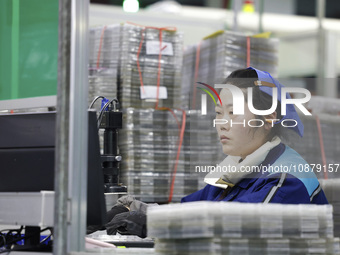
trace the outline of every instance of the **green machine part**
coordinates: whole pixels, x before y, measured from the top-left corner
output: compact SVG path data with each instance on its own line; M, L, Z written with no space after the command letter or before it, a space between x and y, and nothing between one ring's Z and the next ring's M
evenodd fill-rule
M19 99L24 98L55 95L57 94L58 48L58 0L0 0L0 100Z

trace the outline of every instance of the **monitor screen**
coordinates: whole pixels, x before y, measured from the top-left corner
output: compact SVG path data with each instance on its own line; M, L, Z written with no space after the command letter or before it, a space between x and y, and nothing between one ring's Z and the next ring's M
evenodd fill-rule
M48 112L44 113L26 113L18 114L0 115L0 160L1 164L0 177L0 192L38 192L42 190L54 190L54 168L55 146L55 136L56 116L56 112ZM88 171L87 214L87 225L104 225L106 218L103 172L102 172L98 134L96 112L89 112L88 139Z

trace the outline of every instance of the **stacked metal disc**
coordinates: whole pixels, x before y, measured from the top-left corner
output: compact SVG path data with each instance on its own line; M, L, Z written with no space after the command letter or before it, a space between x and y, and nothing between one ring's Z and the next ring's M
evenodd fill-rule
M212 166L214 167L223 160L226 156L223 152L216 129L213 125L213 120L215 117L215 113L209 113L206 115L202 115L200 111L190 110L187 113L187 118L186 127L183 144L183 149L185 169L191 176L193 182L194 178L198 178L198 184L200 189L206 185L203 180L205 176L210 170Z
M193 202L191 203L164 205L156 207L150 207L147 212L148 236L157 238L155 248L157 254L233 254L237 252L244 254L340 254L339 239L333 237L332 205L293 205L271 204L256 204L221 202Z
M335 238L331 239L251 239L243 238L245 239L226 238L228 239L220 238L203 238L201 239L165 239L156 241L155 246L156 254L161 254L180 255L184 254L203 255L207 254L220 255L228 254L232 255L236 254L249 255L289 255L312 254L339 254L339 239Z
M89 101L91 102L95 97L100 95L110 99L117 98L117 79L119 64L120 40L120 35L121 25L110 25L112 26L107 26L92 28L90 29L89 56ZM99 104L97 104L97 109L100 109Z
M300 116L304 124L305 135L303 139L291 139L292 144L297 147L297 151L306 157L308 163L315 164L314 169L319 178L340 178L340 167L339 163L340 147L340 131L339 133L340 125L340 100L335 98L329 98L325 97L313 96L310 101L306 104L306 108L310 110L313 116L306 116L300 113ZM322 148L323 147L324 156L324 160L322 156ZM321 145L321 141L323 142L323 146ZM320 124L318 128L318 123Z
M243 34L227 31L221 31L206 38L196 45L185 48L183 64L187 72L183 72L182 82L182 91L194 91L194 85L195 71L197 78L197 82L202 82L211 85L222 83L224 80L232 71L243 68L247 68L247 59L249 59L251 66L270 73L273 77L277 77L278 61L278 51L279 41L276 39L271 39L248 37ZM194 100L191 93L191 98L186 99L190 99L181 103L186 107L192 107L189 101L196 100L196 110L200 107L200 94L198 92Z
M146 202L166 202L168 197L173 163L176 158L178 137L179 137L179 130L174 116L168 112L151 109L143 109L129 108L124 111L123 120L123 128L120 132L119 141L120 152L123 159L121 165L121 179L124 184L128 186L128 193L137 197L137 198ZM179 174L183 168L183 161L180 161L178 172ZM180 113L175 111L176 118L181 119Z
M329 203L332 204L334 211L333 209L334 229L334 235L338 237L340 237L340 199L339 195L340 187L340 179L338 178L336 179L324 179L320 180L320 184L322 187L324 191Z
M319 96L312 96L310 100L305 105L307 109L309 109L312 114L324 114L339 115L340 113L340 99L336 98L325 97Z
M182 83L182 87L181 100L182 98L181 107L184 109L196 109L198 108L192 106L194 102L190 102L191 99L194 91L195 74L196 60L197 49L197 45L190 45L185 47L185 49L183 53ZM204 78L203 80L199 80L203 82L204 82Z
M203 178L207 173L204 167L206 165L216 165L221 149L219 145L216 133L213 128L206 128L213 123L208 117L201 116L199 112L186 112L186 127L179 156L179 160L175 176L174 171L178 148L183 115L182 111L174 110L173 112L150 109L143 109L129 108L124 111L123 128L120 132L120 136L119 148L123 159L121 165L121 179L124 184L128 186L129 193L141 200L147 202L167 202L169 198L171 187L171 183L174 178L173 196L172 201L180 201L183 196L190 194L198 190L204 186ZM200 166L199 170L196 166Z
M119 99L124 107L146 108L150 107L154 108L157 97L157 89L159 90L158 95L158 107L168 107L172 108L180 105L182 63L183 54L182 52L183 36L180 32L163 30L152 28L146 28L128 24L123 24L121 30L121 45L120 52L121 56L120 73L120 84ZM160 46L161 48L161 56L159 59ZM162 45L159 44L162 37Z
M284 142L295 150L310 164L313 171L319 179L328 178L340 178L340 165L338 160L340 153L340 132L338 131L340 128L340 117L327 114L314 114L310 116L299 115L304 125L304 133L303 138L300 137L295 133L284 127L285 136ZM324 152L324 162L322 155L322 148ZM320 130L318 127L318 121L320 125ZM320 141L324 142L322 147Z

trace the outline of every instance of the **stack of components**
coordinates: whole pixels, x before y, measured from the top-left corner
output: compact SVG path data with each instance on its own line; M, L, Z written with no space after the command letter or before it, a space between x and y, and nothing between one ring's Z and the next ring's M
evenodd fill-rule
M157 95L157 85L159 85L159 107L178 107L180 104L182 59L183 55L182 49L183 39L183 34L174 31L162 30L151 28L147 28L128 24L106 26L93 28L90 30L89 57L89 96L91 101L95 95L101 95L110 99L118 97L124 108L131 107L142 108L155 107ZM161 58L159 58L160 44L160 33L162 33L162 50ZM141 91L141 82L143 82L144 91ZM117 96L117 79L119 91ZM139 62L140 72L138 69Z
M193 98L192 97L194 90L195 74L196 64L197 45L191 45L186 47L184 50L183 57L182 81L182 87L181 85L182 90L181 97L181 107L184 109L196 109L198 108L193 108L193 102L189 101ZM197 79L197 81L205 82L205 79ZM197 59L198 62L200 60L198 59ZM197 73L196 76L198 75Z
M120 132L119 141L119 147L123 160L121 164L121 181L128 186L128 190L129 194L134 195L136 198L145 202L166 202L168 198L172 172L174 161L176 157L179 132L179 128L175 118L170 112L151 109L139 109L129 108L124 110L123 119L123 128ZM181 194L184 187L176 182L176 193ZM183 158L179 164L178 174L183 168ZM181 122L181 112L174 111L177 117Z
M186 109L192 107L189 103L190 100L188 91L192 95L194 88L195 74L197 77L197 82L202 82L214 87L214 84L222 83L224 80L232 71L243 68L247 68L247 59L250 60L250 66L269 72L273 77L277 77L278 57L278 49L279 43L278 39L270 39L250 37L237 33L229 31L220 31L206 38L197 45L187 47L184 53L183 62L182 91L182 106ZM200 93L196 94L196 110L200 107Z
M167 202L169 197L173 175L175 161L177 154L179 138L179 133L182 120L182 111L174 110L178 123L173 115L168 111L162 111L151 109L139 109L129 108L124 111L123 128L120 132L120 140L119 144L120 152L124 160L121 162L121 180L129 189L129 194L134 195L136 198L145 202ZM186 129L183 141L174 184L172 201L179 201L184 196L192 193L203 187L203 178L208 172L196 171L194 166L201 165L216 165L221 149L218 143L217 135L213 128L207 130L206 125L212 125L212 121L198 112L187 113Z
M340 199L339 195L340 179L340 163L338 159L340 154L340 134L338 130L340 129L340 117L333 115L323 113L315 114L316 110L317 110L316 103L312 103L315 108L312 112L312 116L299 115L304 125L304 134L303 138L299 137L295 132L290 132L285 136L284 143L288 145L294 149L309 163L312 170L318 177L320 184L324 191L329 203L333 205L334 231L335 236L340 237ZM331 109L329 104L324 101L320 101L320 97L316 100L320 105L320 109ZM326 163L325 166L322 156L320 141L320 130L321 133ZM319 130L317 124L318 120L320 124L320 128ZM334 112L337 111L332 108ZM328 179L323 179L327 177Z
M339 237L340 237L340 200L339 193L340 183L340 179L322 179L321 181L320 179L320 184L324 191L329 203L332 204L333 208L334 230L334 236Z
M333 237L332 205L293 205L271 204L257 204L218 202L192 202L194 203L174 204L148 208L147 219L148 237L156 237L155 251L159 254L232 254L238 253L246 254L340 254L339 239Z
M295 132L290 132L288 129L284 141L285 143L294 149L308 162L319 179L327 176L329 178L340 178L340 167L338 158L340 154L340 134L338 131L340 127L340 117L325 114L314 115L310 116L299 115L304 125L304 134L303 138L299 137ZM319 119L324 151L326 161L326 165L323 163L320 142L320 134L317 123Z
M215 118L215 114L210 113L206 115L202 115L200 111L192 110L187 112L187 118L186 127L183 144L184 164L184 168L187 173L191 175L191 182L198 181L198 185L199 189L203 188L206 184L203 180L210 170L209 166L215 166L222 161L226 156L222 150L222 146L219 140L216 129L213 126L213 119ZM197 176L198 180L194 180ZM185 193L186 196L189 193Z
M143 108L154 108L157 97L157 87L159 84L158 107L168 107L172 108L180 106L181 80L182 62L183 54L182 49L183 45L183 34L174 31L162 30L151 28L146 28L127 24L123 24L121 29L120 68L120 81L119 99L124 108L130 107ZM160 33L162 33L162 45L161 58L159 58L160 44ZM142 81L144 90L140 86ZM140 72L138 69L138 62L140 67ZM146 98L141 100L141 96Z
M91 102L96 96L100 95L110 99L117 98L117 78L119 65L120 39L120 35L121 25L112 25L110 26L92 28L90 29L89 56L89 101ZM96 110L100 110L99 106Z
M340 115L340 100L337 98L333 98L318 96L312 96L310 101L305 104L306 108L310 110L310 111L313 115L318 114L330 114L334 116L336 115Z
M127 24L118 24L109 26L93 28L90 32L89 97L91 102L95 96L101 95L109 99L118 98L121 105L125 110L124 115L124 126L119 135L120 141L119 146L122 157L121 174L123 184L128 186L128 192L145 201L152 202L163 202L168 200L170 184L178 147L179 128L175 118L168 112L149 109L155 107L158 97L158 107L165 107L174 108L180 106L182 59L183 54L182 49L183 35L175 31L162 30L153 28L148 28ZM179 200L184 194L192 193L198 189L198 178L195 179L196 185L192 185L192 180L188 180L191 185L186 185L183 169L183 158L179 163L178 175L176 179L174 196ZM177 117L181 123L181 112L176 112ZM162 51L160 55L160 39ZM143 108L150 108L144 112ZM100 104L96 104L98 110Z
M155 254L180 255L184 254L187 255L230 255L238 254L247 255L290 255L313 254L338 254L339 239L255 239L217 238L200 238L198 239L166 239L156 242L155 247Z
M305 132L304 138L299 140L294 138L289 140L296 150L311 164L317 164L314 169L317 171L317 176L320 178L328 177L329 178L340 178L340 167L338 158L340 154L340 134L339 130L340 126L340 99L313 96L310 101L306 104L306 108L310 110L313 116L305 116L301 114L301 118L304 124ZM325 161L322 160L321 152L322 148L320 141L322 136L323 145L325 157ZM318 128L318 121L320 124L320 128Z

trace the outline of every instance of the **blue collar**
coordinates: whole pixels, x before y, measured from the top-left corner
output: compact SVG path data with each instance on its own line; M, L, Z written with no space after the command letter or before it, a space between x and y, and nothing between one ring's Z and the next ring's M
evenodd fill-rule
M272 164L282 155L285 150L285 145L282 143L280 143L280 144L271 149L267 155L265 159L261 164L261 165L268 166ZM259 178L264 178L269 173L255 172L248 175L244 178L237 184L235 185L241 188L246 189L252 184Z

